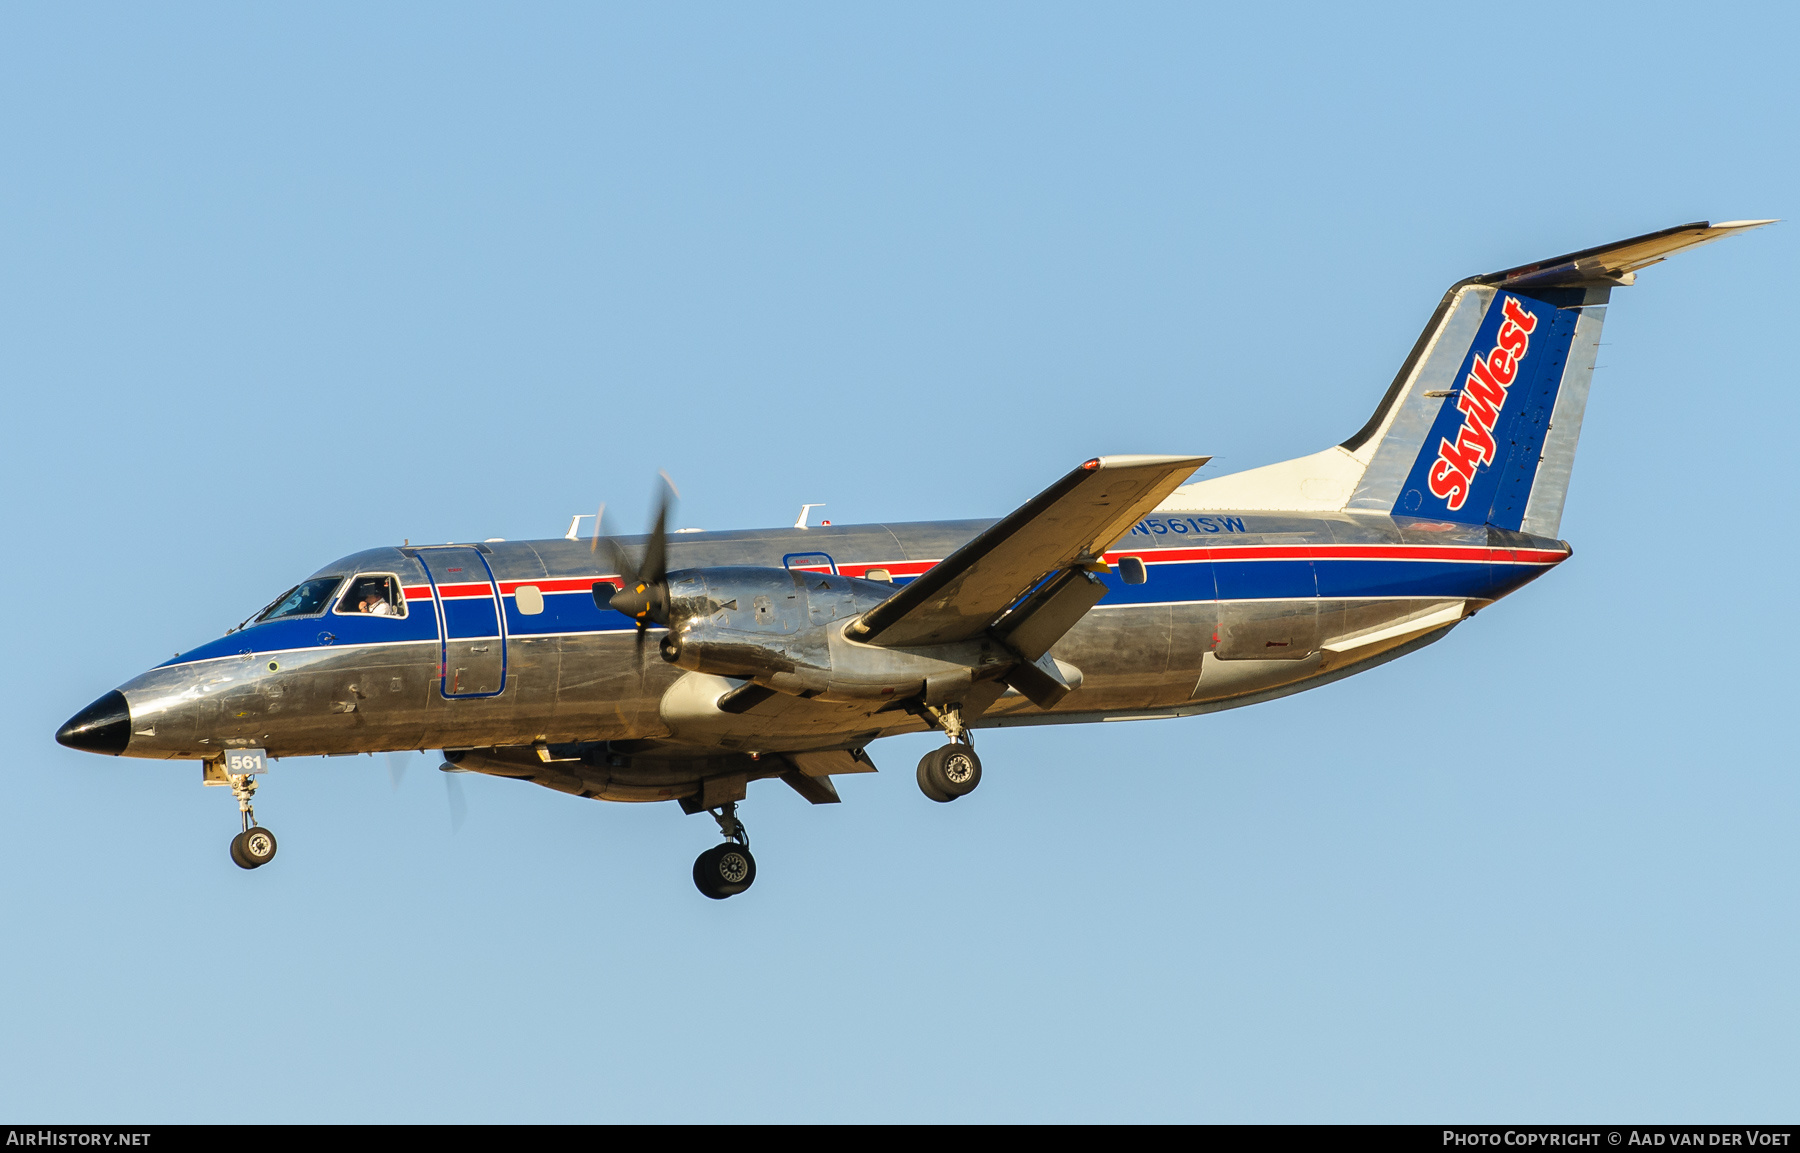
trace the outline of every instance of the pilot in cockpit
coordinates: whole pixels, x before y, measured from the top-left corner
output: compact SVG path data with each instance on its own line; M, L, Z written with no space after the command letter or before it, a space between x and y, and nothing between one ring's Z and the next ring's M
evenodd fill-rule
M390 596L390 582L384 578L358 580L345 601L346 605L355 606L349 610L366 615L389 616L399 615ZM341 607L339 611L347 611Z

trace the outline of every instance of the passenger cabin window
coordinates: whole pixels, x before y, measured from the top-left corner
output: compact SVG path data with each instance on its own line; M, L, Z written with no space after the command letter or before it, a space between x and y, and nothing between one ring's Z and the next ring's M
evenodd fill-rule
M329 604L332 595L343 578L339 576L312 579L294 587L277 599L257 616L254 623L260 623L281 618L317 615L323 612Z
M520 615L540 615L544 610L544 599L540 588L532 585L521 585L516 588L515 595L515 603Z
M873 568L866 571L864 579L868 580L888 583L892 583L892 579L890 571L884 568Z
M1147 570L1142 559L1133 555L1119 558L1118 571L1125 584L1144 584L1147 580Z
M406 603L397 578L390 574L360 574L350 582L335 611L340 615L365 615L398 618L407 616Z

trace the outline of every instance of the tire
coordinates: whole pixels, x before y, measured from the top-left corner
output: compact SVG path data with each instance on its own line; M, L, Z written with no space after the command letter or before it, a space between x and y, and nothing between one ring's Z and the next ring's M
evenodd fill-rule
M239 853L245 861L251 862L247 867L256 868L268 863L276 856L277 844L274 835L260 826L253 827L241 835Z
M243 843L247 834L241 832L232 838L230 845L230 855L233 862L243 869L248 870L258 867L243 855Z
M957 798L944 792L936 786L934 766L943 750L937 749L929 752L920 760L917 771L917 782L921 791L928 799L941 803L947 803Z
M951 744L938 749L921 762L920 772L922 789L928 784L927 795L941 794L947 799L954 799L968 794L978 787L981 779L981 764L972 747L962 744Z
M702 894L712 899L721 900L747 890L754 882L756 870L755 861L748 848L733 842L726 842L700 854L694 863L693 875L696 886Z

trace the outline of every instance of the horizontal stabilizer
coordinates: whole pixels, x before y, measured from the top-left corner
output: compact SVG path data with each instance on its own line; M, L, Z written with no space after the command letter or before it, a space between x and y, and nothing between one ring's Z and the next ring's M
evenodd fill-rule
M1543 260L1479 278L1484 282L1508 289L1533 289L1609 285L1631 285L1636 271L1661 261L1673 253L1713 242L1744 231L1777 222L1772 219L1731 221L1712 224L1704 221L1665 229L1653 233Z

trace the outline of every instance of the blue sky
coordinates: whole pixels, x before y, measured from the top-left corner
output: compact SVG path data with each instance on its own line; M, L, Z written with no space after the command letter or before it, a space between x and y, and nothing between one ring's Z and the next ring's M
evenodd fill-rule
M712 528L789 524L804 500L838 523L1001 514L1096 452L1212 452L1216 474L1318 450L1360 427L1446 285L1461 277L1690 220L1795 215L1799 23L1788 6L1017 6L9 6L0 16L0 309L6 594L16 623L0 716L10 753L0 788L0 1114L49 1120L1729 1120L1791 1116L1800 1102L1800 788L1792 749L1795 552L1785 521L1793 489L1792 224L1676 257L1615 297L1563 527L1575 559L1418 655L1319 691L1206 719L990 733L981 792L950 807L923 800L910 778L928 737L875 746L882 773L845 782L843 806L815 809L771 782L744 805L761 868L752 893L719 905L697 896L686 873L712 827L669 806L600 805L505 781L462 778L469 816L453 831L442 777L422 757L395 788L381 758L282 761L258 801L282 856L253 875L227 861L233 805L189 764L100 759L55 746L54 727L113 684L222 631L321 563L375 543L553 535L604 498L635 524L660 468L682 486L681 523Z

